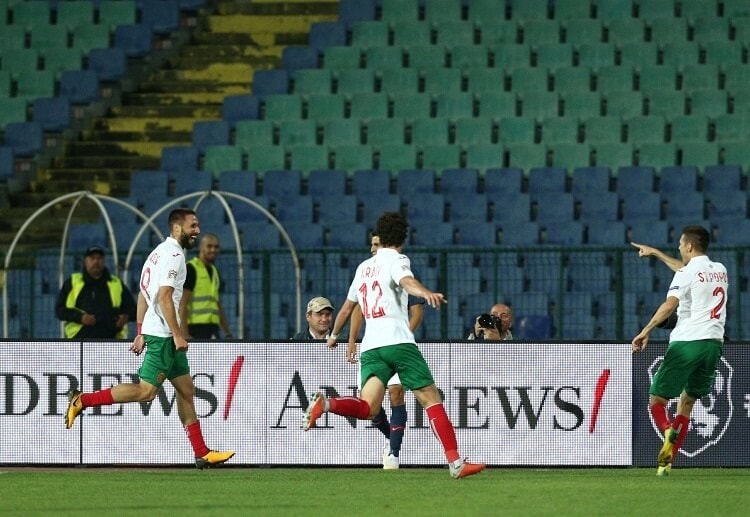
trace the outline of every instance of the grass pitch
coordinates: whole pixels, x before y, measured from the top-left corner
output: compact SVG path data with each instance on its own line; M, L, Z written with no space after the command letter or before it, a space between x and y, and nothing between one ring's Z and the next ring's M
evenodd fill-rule
M0 515L111 515L116 516L171 515L334 515L338 516L397 515L714 515L747 515L750 500L749 469L674 469L669 478L656 478L655 469L508 469L494 468L472 477L458 481L450 478L447 469L425 469L405 468L395 472L376 469L223 468L205 471L190 469L129 469L77 468L48 470L0 467Z

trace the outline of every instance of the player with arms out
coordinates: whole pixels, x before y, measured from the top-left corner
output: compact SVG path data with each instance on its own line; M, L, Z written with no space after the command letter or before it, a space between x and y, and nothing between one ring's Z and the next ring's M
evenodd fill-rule
M188 343L185 337L187 330L180 327L179 310L186 273L185 250L193 247L200 232L199 223L194 211L186 209L171 210L168 221L170 235L150 253L142 268L137 306L137 333L130 350L139 356L146 346L146 353L139 372L140 382L120 384L110 388L91 393L72 390L68 392L69 405L65 415L65 427L71 428L76 418L85 408L132 402L150 402L155 398L164 380L168 379L175 389L178 414L195 454L195 465L201 469L224 463L234 455L234 451L213 451L206 446L194 405L194 387L187 358Z
M407 413L404 396L404 390L397 373L387 382L387 389L391 406L391 420L389 424L385 409L381 406L380 412L373 420L373 424L387 439L382 456L383 468L387 470L394 470L399 468L399 456L407 420ZM358 363L356 358L357 348L357 340L363 320L362 310L352 310L347 352L347 359L351 364ZM409 295L407 304L410 330L415 333L423 318L425 300ZM382 246L378 235L372 234L370 252L374 256ZM361 374L361 370L357 373Z
M408 294L421 297L435 309L447 301L442 293L432 292L415 279L411 271L409 258L397 251L406 242L407 222L401 214L390 212L382 215L377 221L376 230L382 245L375 255L361 263L358 267L344 303L336 317L332 331L327 343L330 348L337 347L337 334L343 328L357 304L361 306L366 323L361 356L361 397L347 397L327 398L323 392L315 393L303 416L303 430L310 430L323 413L330 412L343 416L367 420L374 418L380 411L388 380L397 372L404 388L411 390L426 412L434 433L443 446L452 478L462 478L481 472L486 465L466 462L460 457L454 429L444 407L430 370L416 343L408 322L407 307Z
M686 437L690 422L690 417L695 401L711 393L718 363L721 357L726 316L728 285L727 270L723 264L711 260L706 254L710 239L708 231L699 225L685 226L679 241L680 259L673 258L650 246L634 243L642 257L655 256L675 272L665 300L656 311L650 321L632 341L632 351L639 352L646 348L651 332L677 310L677 322L670 334L668 347L662 363L654 376L649 392L650 411L656 425L664 434L664 442L658 456L657 476L668 476L675 457ZM679 398L674 421L670 422L666 407L671 398Z

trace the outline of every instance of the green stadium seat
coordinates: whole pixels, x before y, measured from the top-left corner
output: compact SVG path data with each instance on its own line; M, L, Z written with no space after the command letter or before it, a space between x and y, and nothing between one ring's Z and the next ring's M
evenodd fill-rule
M604 67L597 67L594 71L596 90L604 95L610 95L617 94L621 92L630 92L634 90L634 70L632 66L608 66Z
M603 114L610 116L619 116L625 118L634 117L644 113L644 99L641 92L635 91L628 92L624 91L604 95L604 107Z
M743 114L750 113L750 92L746 88L742 89L738 89L730 94L733 101L733 112L739 114Z
M608 167L616 171L618 167L629 166L634 164L634 154L632 144L628 143L601 143L592 145L592 166L603 167Z
M405 57L403 49L399 47L380 46L368 48L365 52L365 63L367 68L375 70L394 69L402 67L405 61Z
M331 166L336 169L351 171L373 169L373 157L372 148L368 145L343 145L341 146L333 146L331 149L333 156L334 164Z
M502 44L494 47L490 47L490 51L493 58L494 67L508 70L518 68L528 67L531 63L531 54L529 45L525 44Z
M456 20L460 19L462 16L462 0L432 0L424 4L424 14L425 20L436 22Z
M595 145L603 143L618 143L622 141L623 131L621 117L612 116L608 117L594 116L584 120L583 126L584 138L584 142Z
M496 0L473 0L467 4L468 10L468 19L476 22L495 21L502 21L504 17L504 12L498 9L498 5Z
M517 101L515 96L511 93L495 91L490 91L478 94L479 111L478 116L489 117L497 120L506 117L513 117L518 114Z
M616 54L615 47L612 43L605 43L598 42L594 43L584 43L577 47L577 65L594 68L609 67L615 65L615 58Z
M551 167L565 168L569 171L579 167L587 167L591 165L591 150L589 144L569 143L558 143L547 146L547 148L551 155Z
M511 5L511 18L518 20L536 20L548 18L548 9L549 5L547 0L515 0L517 1L509 2Z
M443 45L414 45L406 48L407 58L407 63L408 67L420 70L441 68L447 66L446 49Z
M656 169L660 169L664 167L677 165L677 147L675 143L652 143L645 143L637 147L636 152L638 156L638 165L643 166L650 166Z
M412 94L400 94L392 97L392 101L393 109L392 116L398 118L408 121L414 120L420 118L427 118L431 116L431 100L430 95L422 93L414 93Z
M718 16L718 9L715 0L681 0L679 3L681 16L688 19L715 17Z
M656 18L646 22L646 30L647 40L654 42L660 45L665 45L671 43L684 43L688 41L689 30L688 21L684 18Z
M113 31L119 25L131 25L136 23L136 4L135 0L101 0L99 3L99 24L108 28L109 31Z
M703 90L696 90L690 93L688 97L688 104L691 114L702 115L706 115L710 117L715 117L727 113L729 109L728 97L726 91L709 89Z
M645 25L642 19L626 17L617 17L604 22L605 29L607 37L606 41L616 45L621 45L630 42L640 42L645 40Z
M581 91L579 92L567 92L560 95L562 112L565 117L583 118L587 118L601 115L602 111L602 96L597 92Z
M11 91L11 76L9 71L4 70L0 70L0 98L5 98L10 97Z
M29 29L30 41L30 47L41 51L51 48L64 48L68 47L68 30L67 26L61 25L34 25Z
M721 148L722 156L721 164L726 165L736 165L741 167L744 172L750 169L750 148L746 142L728 142L723 144Z
M284 120L279 122L279 145L286 147L301 145L313 145L317 143L317 130L316 121L311 119L304 120Z
M568 67L573 65L573 49L571 44L565 43L558 43L554 44L543 44L538 46L535 53L536 57L536 67L545 67L551 71L555 70L562 67Z
M332 92L332 75L330 69L300 69L295 72L294 77L294 93L301 94L323 94Z
M544 119L541 123L541 141L547 145L576 143L578 140L578 120L574 117L559 117L555 118Z
M391 144L380 146L374 150L374 157L376 168L382 170L392 170L413 169L417 167L417 147L407 144Z
M698 167L701 171L707 166L719 164L719 145L715 142L710 142L704 141L702 142L695 142L679 146L678 150L681 156L680 165Z
M400 144L405 143L406 125L402 119L398 118L385 118L381 119L372 119L364 123L364 129L367 144L375 146L390 144Z
M503 144L532 143L535 141L535 121L533 117L519 117L515 118L500 118L498 122L498 141Z
M489 92L498 92L498 85L504 84L505 78L505 73L503 69L497 68L479 68L475 69L471 69L466 72L468 91L475 94L481 94Z
M4 130L7 124L18 122L25 122L27 117L27 103L26 99L18 97L16 98L6 98L0 97L0 130Z
M17 77L21 74L28 72L33 72L39 70L39 52L35 49L17 49L10 52L4 52L1 58L2 69L9 71L12 75Z
M551 117L555 117L559 115L559 97L555 92L537 91L530 91L517 94L521 104L521 115L525 117L534 117L541 119Z
M562 24L563 41L576 46L587 43L597 43L602 41L603 37L603 28L600 20L596 19L582 18L580 19L571 19L565 20Z
M709 41L704 45L705 53L705 63L710 64L715 64L723 67L740 66L743 62L743 49L741 44L731 41Z
M323 53L323 58L322 67L324 68L336 70L352 68L356 69L361 67L363 59L361 51L359 47L347 46L333 46L325 49Z
M587 92L591 90L591 70L585 66L576 66L574 67L562 67L555 70L553 74L553 90L561 94L576 92Z
M486 144L475 144L466 146L466 167L483 171L488 169L499 168L503 166L504 146L501 144L488 143Z
M682 79L682 88L688 95L697 90L710 89L719 90L719 83L720 73L718 65L713 64L698 64L696 65L690 65L683 67L680 71L680 75ZM731 90L729 83L730 70L738 69L742 67L732 67L726 71L725 86L726 90Z
M339 119L344 118L345 112L345 96L342 94L321 94L317 95L310 95L303 98L303 112L306 113L308 119L318 122L323 122L334 119Z
M430 145L418 146L418 163L422 169L427 169L440 170L460 167L461 163L461 146L449 144L428 144Z
M284 150L281 146L269 145L254 145L246 147L245 151L247 155L247 170L251 170L261 172L271 170L276 170L285 169L285 154Z
M391 94L410 93L414 93L418 92L419 86L419 75L417 71L413 69L403 68L386 68L380 72L376 81L376 91L378 81L380 91Z
M554 18L558 20L568 20L585 19L591 17L592 11L592 5L590 0L575 0L559 1L554 3Z
M671 141L675 142L679 144L708 142L709 119L706 115L679 115L668 119L668 130L671 134Z
M676 65L667 64L662 65L647 65L636 68L636 80L638 88L644 95L649 95L656 91L673 91L677 90L678 82L678 74Z
M491 118L478 117L480 118L460 118L454 121L454 143L465 146L469 146L479 144L489 144L493 142L494 123Z
M0 58L5 50L23 49L25 45L25 28L20 26L12 25L3 26L0 32Z
M321 169L330 169L329 156L328 148L324 146L310 145L293 146L287 149L290 156L290 169L302 171L304 177L308 176L310 171Z
M692 19L691 27L694 41L704 44L710 41L728 41L730 33L730 22L728 18L708 17L700 17Z
M462 21L458 18L453 19L448 19L435 24L436 44L441 46L450 47L458 45L472 45L476 43L475 27L473 22ZM426 5L429 5L433 2L430 2Z
M638 16L645 19L664 18L671 18L676 17L675 0L650 0L646 1L638 1Z
M334 80L336 84L336 91L341 94L372 93L375 88L375 72L371 69L344 69L334 72Z
M453 68L429 68L423 70L421 74L423 82L423 92L428 93L437 94L443 92L460 92L462 84L462 74L461 70Z
M515 21L506 21L497 17L497 7L495 4L494 11L494 17L481 19L475 21L479 27L480 33L481 43L491 48L495 46L506 44L513 44L517 43L518 35L518 29Z
M646 98L646 114L653 115L661 115L667 117L681 115L686 113L686 98L683 92L665 91L656 91L649 94Z
M67 70L82 70L83 53L80 49L72 48L50 48L42 51L43 65L44 69L60 74Z
M552 44L560 42L560 25L557 20L541 19L534 19L520 22L519 26L522 42L533 47L543 44Z
M264 118L270 120L291 120L300 119L302 115L303 100L301 95L287 94L273 94L264 97Z
M635 146L650 142L656 142L658 143L666 141L666 119L662 116L645 116L641 115L626 118L625 122L627 137L627 141Z
M715 140L720 143L749 141L750 137L750 114L739 114L734 113L721 115L715 118L714 122L715 128Z
M505 145L505 151L507 154L508 163L502 165L504 166L528 170L534 167L541 167L546 166L546 149L544 145L531 143L517 143L515 144L509 144Z
M252 146L259 145L273 145L274 126L272 121L268 120L240 120L235 124L234 141L234 145L246 150Z
M451 67L466 71L470 71L476 69L480 69L488 67L489 61L489 53L487 47L483 45L456 45L449 48Z
M458 92L446 92L435 95L435 112L437 117L443 118L449 120L455 120L459 118L470 117L474 115L474 97L472 93Z
M750 82L750 65L746 64L743 64L727 68L724 72L725 76L725 81L724 86L726 90L732 94L743 89L745 89Z
M388 24L380 21L359 21L352 24L351 29L351 45L358 48L367 50L376 47L383 47L389 45L389 28Z
M620 65L642 66L647 65L654 65L658 64L658 48L656 44L652 42L627 42L619 45Z
M677 67L696 64L699 62L699 48L696 42L682 41L684 42L674 42L666 43L662 48L662 60L664 65L672 65Z
M382 20L387 21L417 20L419 11L418 4L418 0L381 0L382 13L381 16Z
M750 17L750 4L748 4L746 0L722 0L723 10L723 16L727 18Z
M631 17L634 13L633 4L630 0L593 0L593 4L595 8L596 16L598 18L606 21Z
M24 98L30 101L37 98L44 97L55 97L55 82L56 84L55 71L29 71L18 74L16 81L16 96Z
M85 53L89 52L93 49L106 48L110 48L111 32L108 25L82 25L74 28L72 32L73 39L72 43L72 47L80 49Z
M750 43L750 16L746 17L735 18L731 20L731 28L734 32L735 41L739 44L746 45Z
M333 119L325 122L322 127L323 133L323 144L330 146L341 145L358 145L362 143L362 138L360 124L360 120L350 119Z
M214 145L205 147L204 156L203 169L212 173L214 178L217 180L221 172L232 170L243 170L243 149L232 145Z
M351 96L350 105L350 118L366 120L385 118L388 116L388 95L381 93L359 93Z
M396 46L429 45L432 44L432 28L430 23L421 21L416 20L402 20L392 23L392 44Z
M76 27L84 25L90 25L94 23L94 3L86 0L69 0L62 2L58 2L57 7L57 25L63 26L72 31Z
M449 128L447 119L442 118L419 119L414 121L411 125L411 143L417 145L442 144L447 144L449 139Z
M51 9L50 2L46 1L32 0L25 2L16 4L12 9L13 15L13 24L25 27L28 30L37 25L49 26L51 22Z

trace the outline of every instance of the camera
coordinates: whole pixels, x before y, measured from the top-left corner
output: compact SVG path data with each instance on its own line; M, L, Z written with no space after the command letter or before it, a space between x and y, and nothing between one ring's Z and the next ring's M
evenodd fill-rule
M478 319L479 326L485 329L495 329L499 331L502 327L502 323L499 317L489 314L481 314Z

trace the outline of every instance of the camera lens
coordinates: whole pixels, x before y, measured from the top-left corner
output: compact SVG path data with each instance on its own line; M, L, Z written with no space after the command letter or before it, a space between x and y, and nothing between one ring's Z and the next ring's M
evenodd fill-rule
M479 316L478 322L481 327L487 329L491 329L495 328L495 324L494 317L489 314L483 314Z

